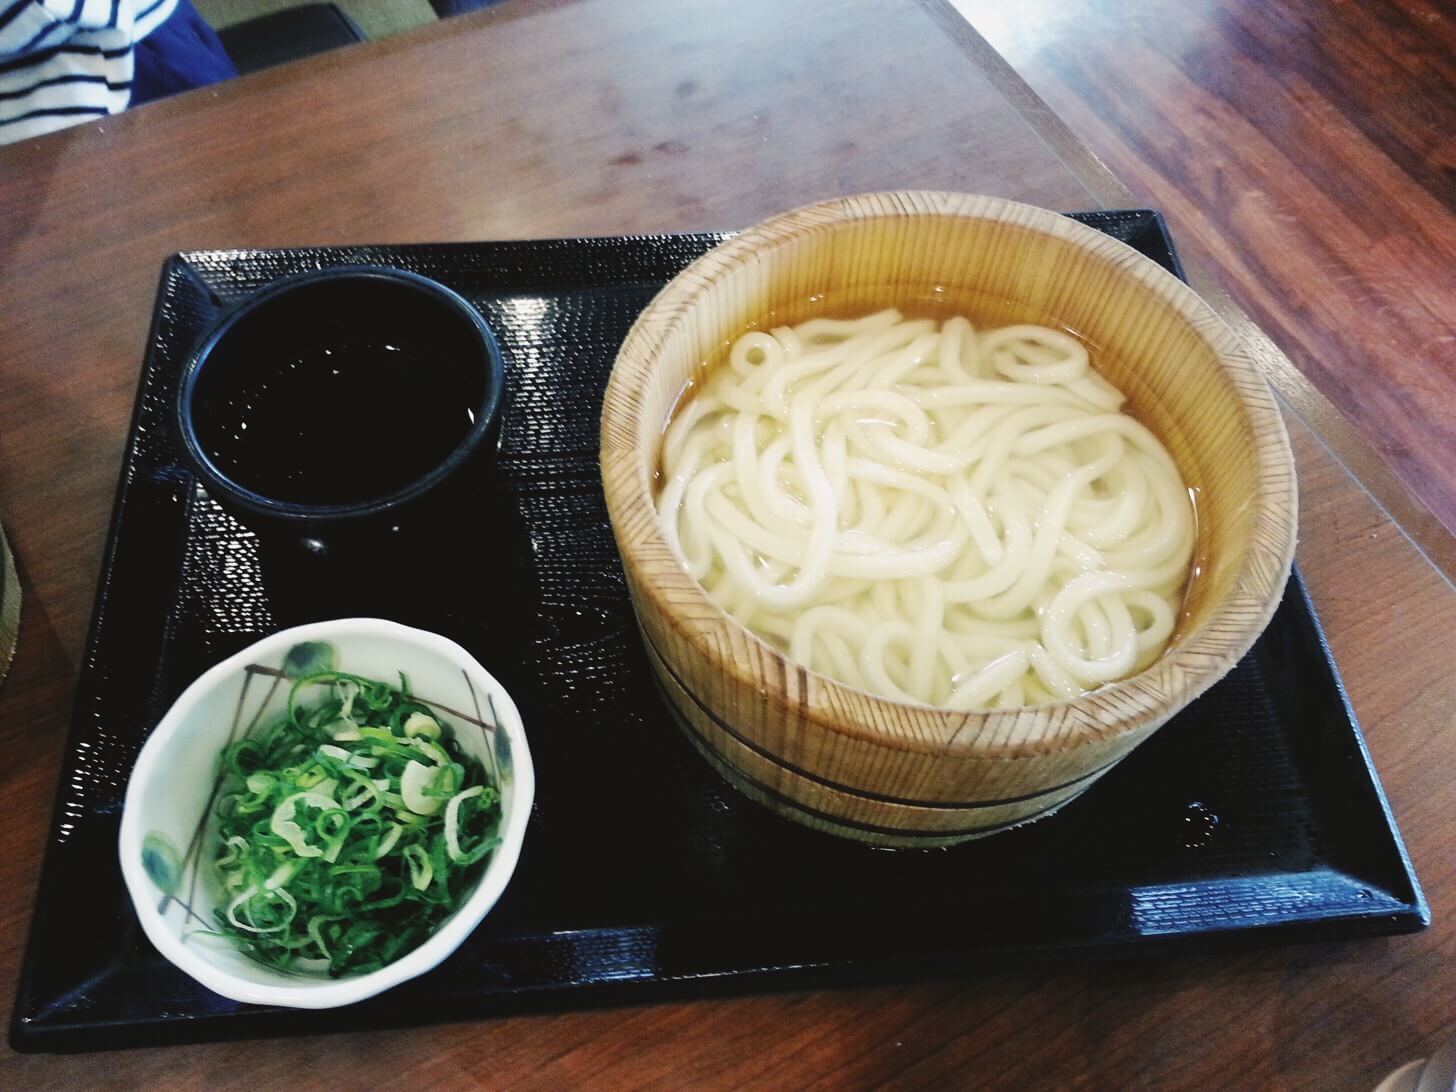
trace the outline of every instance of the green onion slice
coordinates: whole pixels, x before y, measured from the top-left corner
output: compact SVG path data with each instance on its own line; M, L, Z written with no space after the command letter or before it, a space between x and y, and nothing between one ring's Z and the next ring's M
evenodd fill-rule
M338 977L374 971L423 943L470 893L499 838L500 794L481 764L461 749L450 725L410 693L403 675L398 686L345 672L323 670L294 679L284 715L223 753L225 780L216 809L218 834L211 867L225 903L216 915L220 931L248 955L269 966Z

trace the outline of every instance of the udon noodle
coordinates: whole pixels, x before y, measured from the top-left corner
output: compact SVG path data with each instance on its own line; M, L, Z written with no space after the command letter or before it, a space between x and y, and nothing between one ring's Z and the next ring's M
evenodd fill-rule
M712 598L749 629L813 670L884 697L954 709L1009 708L1071 698L1142 670L1160 655L1174 632L1194 544L1194 513L1178 469L1157 437L1121 409L1125 397L1091 368L1087 347L1063 331L1028 324L978 331L966 319L912 320L888 309L856 320L812 319L799 325L743 334L673 419L664 439L659 511L668 542Z

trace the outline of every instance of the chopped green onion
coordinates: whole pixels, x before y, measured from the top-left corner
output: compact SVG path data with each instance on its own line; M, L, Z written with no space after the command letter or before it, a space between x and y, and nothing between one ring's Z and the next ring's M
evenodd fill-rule
M374 856L376 859L389 853L398 841L403 831L403 827L396 823L391 823L386 833L375 850Z
M422 736L434 740L440 738L441 730L437 721L429 715L421 712L413 712L405 721L403 727L405 737L412 737Z
M399 687L343 672L322 670L294 679L284 716L228 748L224 755L225 784L217 806L219 837L212 864L226 904L217 914L220 931L263 964L295 970L325 970L333 977L373 971L423 943L473 888L487 855L498 845L499 794L480 763L462 752L450 726L409 693L403 676Z
M428 767L417 761L411 760L405 767L400 780L400 794L405 806L418 815L431 815L440 809L444 802L437 796L431 795L431 791L435 788L440 771L440 767Z
M402 853L410 871L411 884L417 890L423 891L428 888L433 877L433 866L425 849L418 845L408 846Z

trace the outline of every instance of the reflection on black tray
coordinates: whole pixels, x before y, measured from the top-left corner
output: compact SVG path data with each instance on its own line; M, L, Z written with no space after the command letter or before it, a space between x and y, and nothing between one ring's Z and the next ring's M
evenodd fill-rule
M1193 950L1239 934L1309 938L1409 931L1426 924L1428 914L1297 576L1269 631L1237 670L1059 816L1032 827L949 850L884 852L808 831L756 807L722 783L678 732L652 687L606 519L596 467L598 405L616 348L634 317L665 280L718 239L715 235L496 244L189 254L167 264L152 332L11 1035L17 1048L65 1050L353 1028L736 990L939 975L1100 950ZM449 635L474 652L517 698L537 760L538 796L517 876L486 923L439 970L378 1000L331 1013L289 1013L243 1006L214 996L163 961L140 935L114 860L120 801L139 743L179 691L210 664L279 625L342 614L382 615ZM284 273L353 261L392 264L443 280L479 305L500 337L510 377L500 465L448 536L407 557L346 573L267 553L180 470L169 410L179 367L196 337L221 308ZM1136 211L1078 215L1178 271L1158 216Z

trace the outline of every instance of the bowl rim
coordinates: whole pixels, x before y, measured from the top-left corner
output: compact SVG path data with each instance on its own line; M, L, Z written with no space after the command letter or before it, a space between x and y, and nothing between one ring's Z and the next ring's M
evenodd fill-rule
M248 295L214 321L183 364L173 408L184 457L210 491L254 514L291 521L317 523L357 519L388 511L429 491L469 461L498 423L506 386L504 359L498 341L480 311L459 293L436 280L412 271L384 265L352 263L285 276ZM328 282L382 281L420 293L463 318L480 340L487 372L483 400L476 421L458 445L433 469L390 493L342 504L317 504L280 500L255 491L235 480L213 462L198 439L192 413L195 393L205 364L224 338L240 323L266 305L293 292Z
M1002 762L1053 757L1087 744L1108 744L1151 731L1214 684L1248 651L1278 607L1294 558L1298 502L1293 456L1283 419L1268 382L1235 333L1190 286L1127 244L1056 212L1004 198L942 191L888 191L833 198L778 214L732 237L691 263L654 298L634 322L620 348L604 395L601 425L601 471L610 520L634 597L645 594L677 608L658 612L677 638L694 646L713 673L737 686L761 687L765 676L786 681L778 697L789 697L788 680L795 679L794 717L818 730L902 752ZM1252 440L1257 473L1254 501L1257 511L1251 545L1227 597L1204 623L1142 672L1071 700L1002 711L954 711L891 699L843 683L792 660L728 615L680 565L642 580L643 548L674 557L660 530L647 467L637 456L637 438L648 428L660 435L663 423L642 420L643 407L629 385L652 365L667 340L688 323L692 312L719 278L805 236L869 221L945 217L999 222L1053 237L1092 253L1148 289L1207 345L1233 386ZM1030 720L1044 721L1046 730L1025 734ZM750 660L766 667L764 672L750 671Z
M511 879L519 861L535 795L534 768L520 713L509 693L467 650L449 638L385 619L360 617L308 623L271 633L206 670L183 691L146 738L129 777L117 843L123 878L143 931L159 952L175 966L220 996L245 1003L312 1009L332 1008L364 1000L429 971L451 955L494 907ZM400 639L453 663L491 693L500 728L510 740L514 787L510 811L502 815L502 844L492 853L476 889L423 944L376 971L304 987L281 984L263 984L242 979L201 957L169 929L158 911L159 891L141 864L144 836L138 801L176 738L184 732L189 716L204 696L225 683L249 663L305 640L345 640L359 637Z

